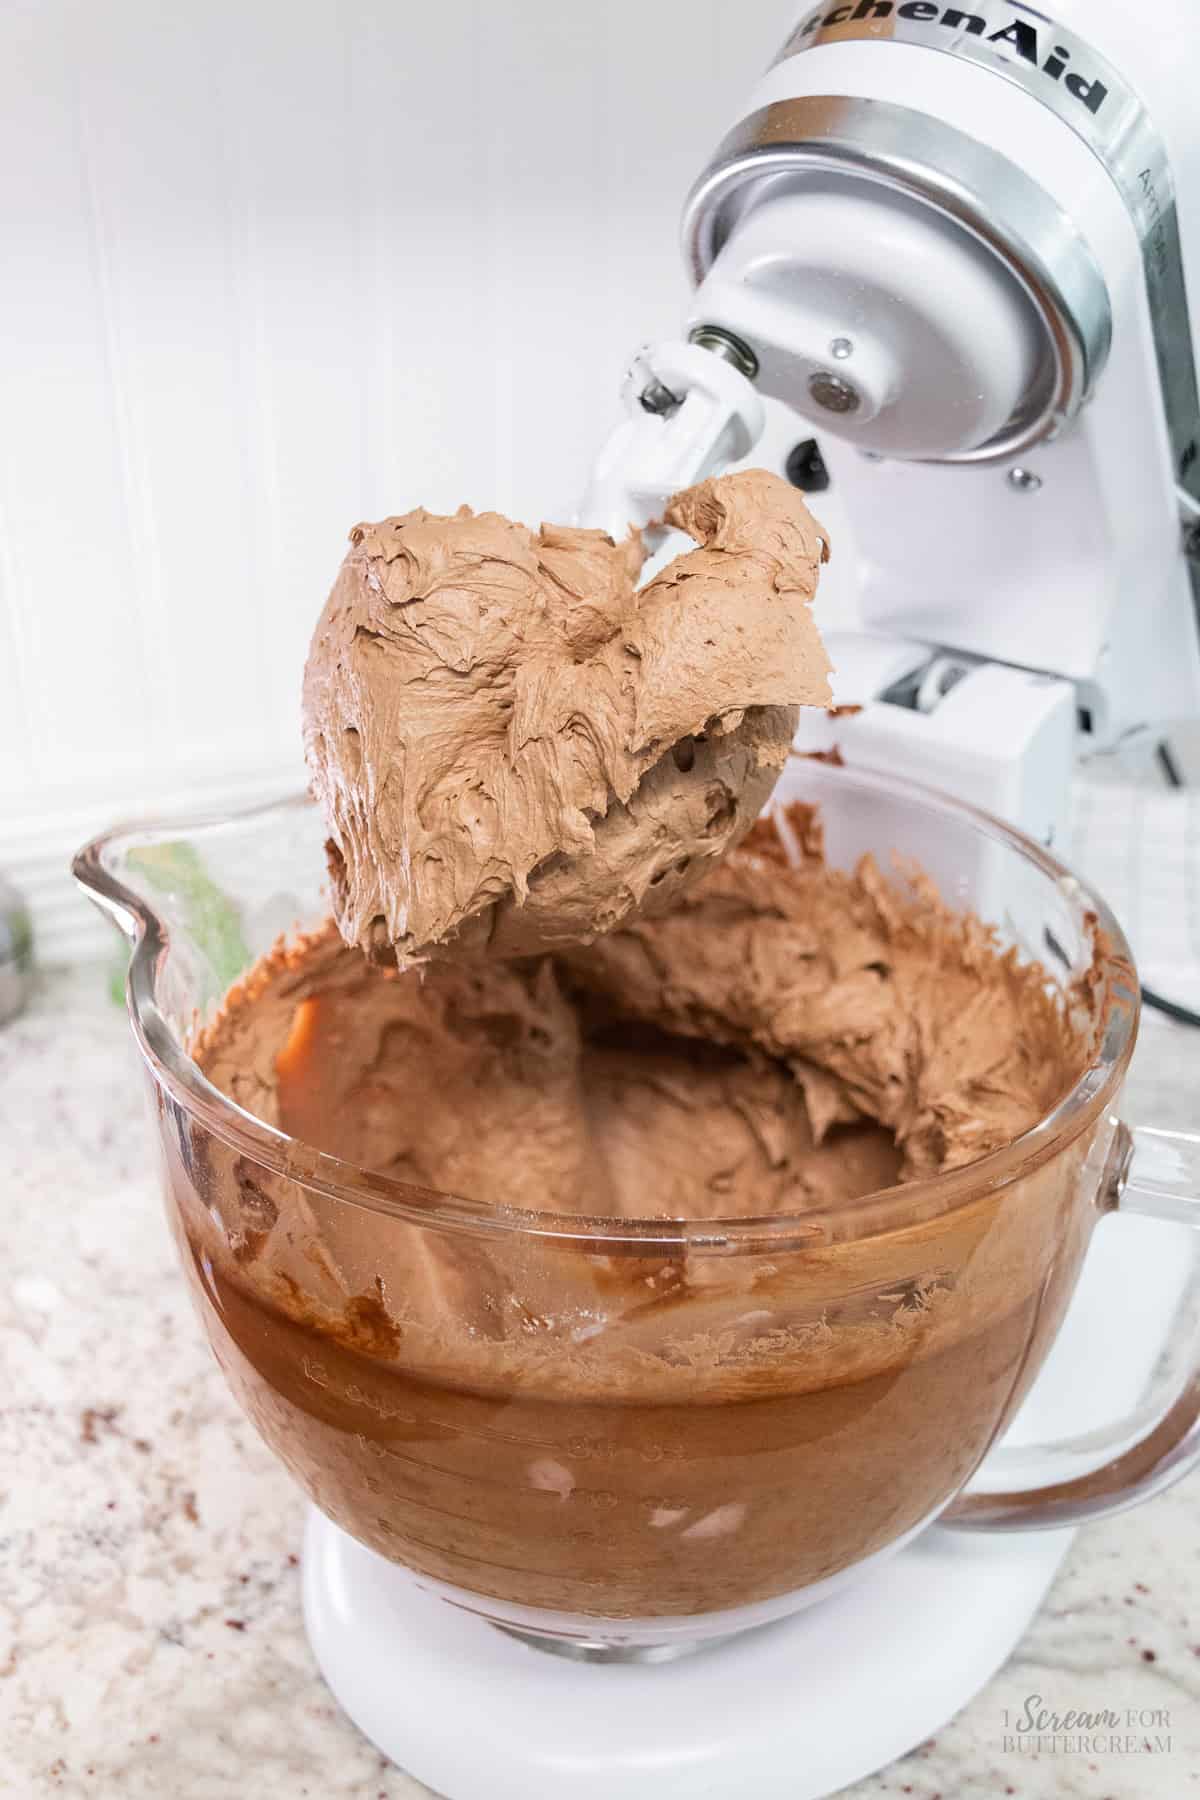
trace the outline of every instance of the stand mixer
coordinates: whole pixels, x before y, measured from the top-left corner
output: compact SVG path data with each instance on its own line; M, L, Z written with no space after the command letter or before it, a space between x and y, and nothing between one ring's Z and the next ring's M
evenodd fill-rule
M681 338L640 351L625 381L626 416L598 455L578 519L621 536L631 523L653 526L671 493L755 454L770 396L818 429L827 474L797 483L815 493L831 478L853 519L861 631L824 632L835 669L836 719L806 718L799 743L919 778L1011 819L1045 844L1062 834L1076 755L1115 748L1200 711L1200 403L1185 271L1200 294L1199 146L1178 61L1192 23L1188 0L1170 0L1149 19L1120 0L1063 1L1053 18L1020 3L861 0L806 11L691 191L682 236L695 291ZM843 1597L663 1668L583 1665L603 1649L552 1659L442 1604L313 1513L304 1573L309 1632L327 1680L365 1731L406 1766L463 1800L538 1792L816 1797L832 1792L913 1746L962 1706L1017 1644L1066 1550L1071 1532L1017 1532L996 1540L932 1529ZM1026 1439L1097 1424L1115 1401L1131 1405L1156 1353L1156 1322L1177 1304L1179 1280L1129 1220L1092 1248L1071 1321L1013 1434ZM1119 1359L1104 1324L1128 1305L1137 1289L1133 1349ZM1079 1411L1083 1386L1106 1397L1091 1420Z
M1189 96L1171 64L1187 34L1187 0L1168 0L1147 30L1120 0L1062 5L1063 22L996 0L956 9L934 0L850 0L805 14L687 200L683 233L697 288L682 338L639 354L626 384L627 415L600 454L579 516L616 534L659 518L668 495L755 452L768 395L811 421L856 526L862 632L828 633L841 716L803 727L802 748L837 742L846 760L914 776L1009 818L1045 844L1062 828L1073 760L1200 711L1200 673L1190 546L1200 543L1200 416L1183 256L1200 254L1200 225L1181 235L1174 184L1200 206L1200 140L1188 135ZM304 1550L304 1608L315 1657L346 1712L394 1761L453 1800L754 1795L757 1800L820 1800L922 1742L975 1694L1018 1643L1070 1543L1072 1524L1154 1493L1200 1453L1194 1422L1124 1487L1078 1504L1080 1481L1139 1455L1163 1426L1163 1327L1192 1292L1190 1153L1140 1132L1133 1161L1111 1175L1106 1140L1095 1191L1131 1213L1096 1235L1065 1326L1005 1441L973 1481L955 1523L1002 1525L1003 1536L943 1528L923 1518L882 1552L810 1589L804 1611L733 1609L702 1643L685 1615L592 1641L532 1608L478 1617L471 1596L378 1555L314 1507ZM90 845L75 864L82 883L138 939L129 990L180 1212L218 1244L215 1171L226 1166L264 1234L279 1210L253 1168L278 1156L279 1135L232 1106L220 1117L173 1034L200 1003L174 934L132 891L120 837ZM276 897L292 842L313 848L311 821L279 813L211 827L207 853ZM1011 916L1034 915L1034 885L1083 918L1079 884L962 809L950 845L987 838L986 854L1011 864ZM355 1204L315 1154L291 1184L296 1205ZM870 779L817 765L851 820L864 818ZM453 1440L395 1410L406 1465ZM186 1249L201 1307L220 1309L213 1259ZM546 1506L575 1492L573 1471L541 1458ZM270 1442L283 1414L262 1388L248 1410ZM314 1416L332 1378L297 1352ZM1062 1499L1030 1531L1030 1498L1048 1487ZM719 1561L724 1512L714 1507L702 1554ZM946 872L909 833L903 843L943 882ZM580 1483L581 1494L615 1508L617 1494ZM1038 910L1033 955L1047 942Z
M581 517L615 532L656 517L669 493L752 453L763 428L763 394L783 402L819 430L827 468L854 524L861 633L827 633L840 703L863 711L835 722L841 752L918 776L1012 819L1045 843L1061 833L1075 754L1124 744L1200 707L1196 617L1200 505L1200 408L1188 292L1200 292L1200 150L1175 61L1195 24L1184 0L1155 10L1153 25L1121 0L1058 7L1055 19L1025 5L948 6L864 0L807 11L695 184L683 212L684 249L696 288L682 339L641 352L625 387L629 416L603 447Z

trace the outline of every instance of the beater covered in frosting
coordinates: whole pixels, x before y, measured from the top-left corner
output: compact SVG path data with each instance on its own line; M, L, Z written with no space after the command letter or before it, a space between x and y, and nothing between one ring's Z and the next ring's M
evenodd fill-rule
M636 533L617 545L602 531L544 525L537 534L494 513L439 516L422 510L358 527L309 649L303 701L306 756L326 818L335 915L344 940L404 965L448 948L517 956L593 939L636 911L660 912L746 832L768 798L795 731L798 705L827 703L829 666L809 609L828 542L795 488L762 470L706 481L674 498L665 517L698 543L639 591L634 588L645 555Z

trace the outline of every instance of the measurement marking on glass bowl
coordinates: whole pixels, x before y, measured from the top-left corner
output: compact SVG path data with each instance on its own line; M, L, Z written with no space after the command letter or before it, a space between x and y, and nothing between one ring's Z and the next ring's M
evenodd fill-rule
M382 1420L417 1427L424 1431L442 1431L455 1438L468 1438L547 1450L559 1449L557 1441L501 1432L485 1427L468 1430L457 1424L426 1416L421 1416L376 1400L358 1388L352 1391L337 1386L317 1373L321 1366L313 1364L305 1357L303 1365L305 1375L315 1386L338 1395L352 1404L362 1406Z
M452 1520L477 1526L482 1522L478 1517L470 1515L461 1515L455 1512L409 1494L396 1494L393 1498L397 1503L416 1506Z
M500 1488L507 1492L521 1492L562 1504L562 1497L554 1490L439 1465L368 1438L359 1432L356 1437L361 1447L378 1460L398 1460L426 1473L439 1473L477 1485L486 1485ZM572 1489L570 1499L581 1499L598 1508L606 1508L616 1503L616 1497L608 1490L597 1490L577 1486Z
M392 1497L397 1504L405 1505L410 1504L452 1520L477 1526L484 1522L474 1515L462 1515L416 1496L405 1493L397 1493ZM509 1490L513 1492L537 1493L538 1490L517 1487ZM615 1496L610 1496L609 1500L615 1504ZM609 1510L606 1506L597 1510Z
M469 1429L455 1423L428 1416L423 1417L376 1399L353 1384L351 1388L340 1388L326 1378L323 1365L313 1363L305 1356L303 1366L306 1377L316 1385L370 1411L382 1421L417 1427L422 1433L441 1432L454 1439L463 1439L557 1452L561 1452L561 1443L556 1439L546 1439L479 1426ZM606 1440L575 1437L568 1444L569 1453L581 1460L611 1458L624 1452L646 1462L665 1460L686 1460L682 1446L670 1443L641 1446L623 1446ZM693 1456L692 1461L705 1460Z
M523 1567L502 1564L489 1558L476 1556L448 1547L411 1537L400 1532L395 1532L396 1536L403 1538L406 1545L430 1550L435 1556L451 1558L483 1567L528 1578L552 1580L557 1583L565 1582L591 1589L607 1589L611 1583L602 1579L578 1577L555 1570L533 1570Z

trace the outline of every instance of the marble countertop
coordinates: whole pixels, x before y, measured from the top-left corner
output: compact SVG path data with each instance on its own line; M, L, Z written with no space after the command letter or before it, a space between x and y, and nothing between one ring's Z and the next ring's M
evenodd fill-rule
M161 1211L133 1044L99 967L44 977L30 1012L0 1032L0 1138L5 1150L0 1355L0 1792L28 1799L113 1795L191 1800L406 1800L429 1791L383 1760L342 1716L316 1672L301 1622L298 1568L302 1498L236 1410L192 1316ZM936 1739L847 1793L931 1800L1059 1795L1115 1800L1200 1798L1200 1480L1192 1479L1144 1508L1082 1531L1031 1630L1005 1669ZM1032 1692L1054 1710L1143 1708L1170 1713L1170 1747L1147 1754L1034 1756L1004 1750L1004 1711L1017 1715ZM1200 1035L1150 1015L1129 1083L1129 1116L1169 1127L1196 1124Z

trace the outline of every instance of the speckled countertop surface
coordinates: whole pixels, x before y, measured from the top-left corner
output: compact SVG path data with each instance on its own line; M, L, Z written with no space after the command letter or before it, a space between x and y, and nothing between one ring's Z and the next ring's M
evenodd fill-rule
M4 1144L0 1339L0 1792L27 1799L106 1795L193 1800L402 1800L428 1791L383 1760L341 1715L317 1674L302 1630L298 1570L303 1501L236 1409L191 1315L160 1208L135 1056L123 1016L106 998L103 972L94 968L45 977L31 1011L0 1033L0 1143ZM1081 1532L1038 1619L1005 1669L932 1743L850 1791L859 1800L1062 1795L1114 1800L1200 1795L1200 1480L1193 1479L1143 1509ZM1004 1712L1018 1713L1034 1692L1051 1708L1166 1711L1171 1747L1125 1755L1023 1754L1004 1750ZM1166 1127L1196 1124L1200 1038L1153 1015L1147 1020L1128 1092L1131 1115Z

